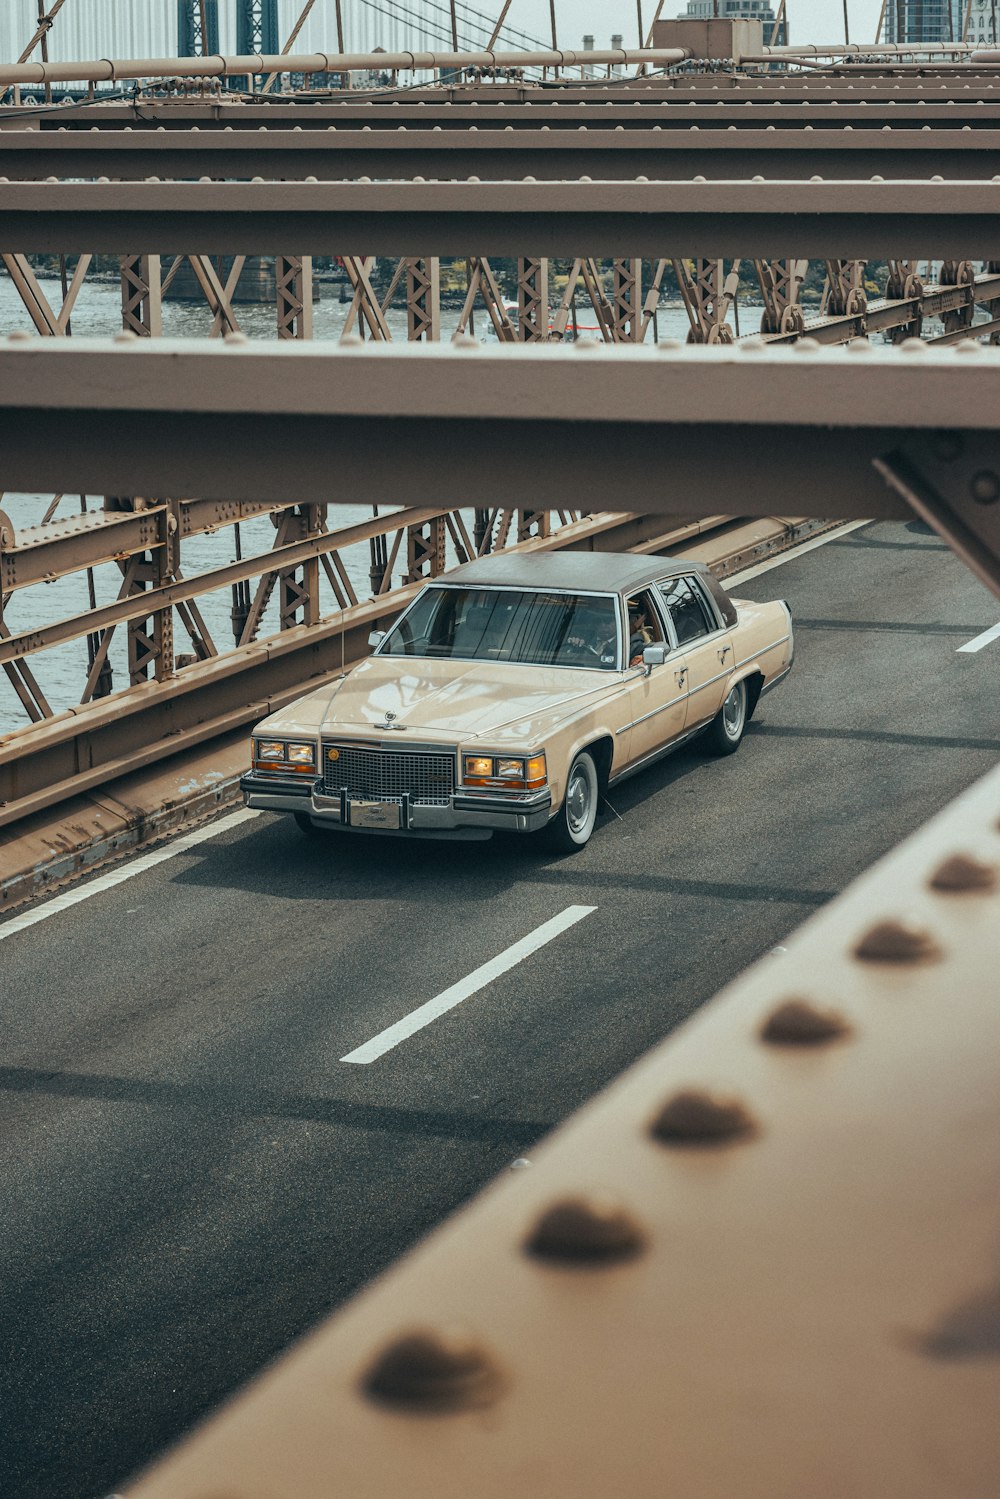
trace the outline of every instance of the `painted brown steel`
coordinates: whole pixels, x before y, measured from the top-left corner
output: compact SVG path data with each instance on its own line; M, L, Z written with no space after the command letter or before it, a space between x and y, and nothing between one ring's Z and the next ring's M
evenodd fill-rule
M1000 127L967 132L953 128L783 131L743 126L737 130L605 128L598 118L585 130L451 128L447 131L408 127L322 130L271 128L264 132L157 131L0 131L0 177L26 181L50 177L136 179L149 178L238 178L352 180L361 177L405 179L418 175L434 179L537 177L557 182L586 176L608 180L711 178L746 179L759 175L774 179L866 179L874 175L904 179L984 180L1000 174Z
M365 345L329 351L298 343L269 347L185 341L38 340L0 344L0 386L9 394L0 425L6 483L13 490L73 490L117 494L167 493L326 501L462 504L468 499L468 474L475 473L478 503L508 504L511 494L532 492L546 506L604 510L610 496L628 495L632 510L715 514L722 508L746 514L801 513L805 502L819 516L903 515L870 466L913 427L989 428L1000 391L1000 351L980 350L974 360L950 348L914 355L889 349L770 348L747 340L732 349L622 346L607 354L598 345L505 347L492 352L479 345ZM733 452L741 454L739 497L731 496ZM338 483L331 497L327 458L337 452ZM462 453L462 463L441 463L446 453Z
M290 183L143 183L0 183L0 217L5 251L133 253L195 243L211 253L344 254L361 245L373 255L465 255L473 244L482 254L558 256L658 256L669 243L691 256L772 258L777 255L823 258L832 251L853 258L892 256L901 244L920 244L927 254L943 258L991 258L995 250L1000 182L705 182Z
M276 99L266 104L193 97L88 106L67 106L47 115L0 107L0 130L36 129L46 134L161 126L168 131L198 125L200 129L238 132L262 126L315 129L412 126L461 130L472 124L536 129L545 124L555 128L639 129L742 128L856 128L894 127L968 129L995 128L1000 112L1000 76L987 87L936 87L932 93L896 85L881 93L873 81L838 89L834 80L807 94L788 83L779 89L702 90L664 98L657 96L634 98L620 89L577 97L572 91L480 89L474 97L404 92L397 98L359 96L349 91L339 95Z

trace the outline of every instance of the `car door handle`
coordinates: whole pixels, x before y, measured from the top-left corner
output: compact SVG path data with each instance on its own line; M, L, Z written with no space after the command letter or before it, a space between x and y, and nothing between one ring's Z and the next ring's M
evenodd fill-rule
M731 650L731 646L727 644L718 652L720 662L724 664L727 653Z
M679 687L684 687L684 680L687 675L687 668L683 667L676 671L676 680Z

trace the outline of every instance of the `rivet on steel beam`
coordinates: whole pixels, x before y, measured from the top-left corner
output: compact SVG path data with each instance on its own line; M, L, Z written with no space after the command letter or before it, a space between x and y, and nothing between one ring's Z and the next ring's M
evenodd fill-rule
M583 175L578 178L578 182L584 182L589 183L594 180L588 175Z
M112 337L112 342L116 344L123 344L127 345L139 342L138 334L130 330L124 329L115 333Z
M362 1379L362 1390L372 1399L401 1408L431 1412L444 1412L478 1408L492 1404L502 1391L504 1381L498 1365L489 1351L469 1334L451 1331L444 1333L431 1329L417 1329L399 1336L384 1347Z
M902 919L887 919L873 925L856 944L853 950L854 957L867 962L900 963L916 963L940 958L942 954L936 942L926 930Z
M850 1033L850 1025L838 1011L821 1009L810 1001L800 998L791 998L778 1006L769 1016L760 1030L761 1039L769 1044L799 1046L821 1045L846 1036Z
M466 180L471 183L479 183L481 180L479 176L475 175L470 175Z
M14 330L7 335L7 341L10 343L23 343L32 342L35 335L27 330Z
M819 175L812 175L809 180L813 182L823 182L824 178Z
M666 1103L652 1122L651 1133L660 1142L673 1146L712 1146L724 1144L739 1138L746 1138L756 1133L755 1121L747 1108L739 1099L715 1096L707 1092L693 1089L678 1092Z
M819 340L807 335L800 337L794 341L791 347L794 352L812 354L821 347Z
M681 340L674 338L664 338L659 341L658 345L653 346L660 352L665 352L672 353L685 348L687 346Z
M968 854L958 853L948 858L938 866L928 881L929 887L937 891L954 893L993 890L998 882L998 870L995 864L988 863Z
M930 181L935 182L943 183L944 179L942 175L936 174L931 176Z
M567 1198L553 1204L542 1213L524 1246L528 1253L540 1258L576 1264L597 1265L634 1257L646 1247L646 1236L631 1214L616 1200L596 1196Z
M750 179L754 182L759 183L763 183L766 179L760 175L755 175Z
M260 176L255 176L251 178L251 182L255 184L259 184L264 182L264 178Z
M145 182L150 183L158 183L162 180L157 176L149 176L144 179Z
M974 475L970 481L969 487L973 500L977 503L983 505L992 505L1000 498L1000 477L995 472L988 470L981 470Z
M707 180L704 175L695 175L692 179L693 182L700 183L706 183Z
M343 333L339 341L338 347L359 347L363 345L363 341L360 335L353 332Z
M882 183L886 180L881 175L875 174L869 180L874 183Z
M902 341L902 343L898 346L900 351L912 355L918 353L922 354L927 352L928 346L924 340L918 337L909 337Z
M318 178L314 176L307 176L302 180L306 183L318 183ZM361 180L366 180L364 179L358 179Z
M954 352L957 355L966 357L970 355L977 356L982 352L982 347L973 337L958 343L953 346Z
M206 184L210 184L213 179L208 176L202 176L198 179L199 183Z
M868 354L872 352L872 346L866 337L856 337L851 339L844 345L846 352L854 355L863 354Z
M535 183L537 180L537 178L531 175L523 177L522 181L526 183Z
M50 176L45 179L46 184L57 184L60 180L55 176Z
M224 335L223 342L228 346L238 346L250 344L250 340L246 334L233 330Z

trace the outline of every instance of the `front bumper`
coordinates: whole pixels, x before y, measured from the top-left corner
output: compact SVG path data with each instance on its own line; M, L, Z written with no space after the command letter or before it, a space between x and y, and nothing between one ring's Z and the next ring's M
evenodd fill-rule
M240 779L245 805L254 809L304 814L321 826L382 835L451 838L484 838L496 831L528 833L542 829L548 821L551 813L551 793L547 790L504 797L496 794L458 791L446 805L424 805L405 796L389 805L400 808L400 827L385 829L357 825L351 821L352 802L347 796L326 796L318 779L262 775L251 771Z

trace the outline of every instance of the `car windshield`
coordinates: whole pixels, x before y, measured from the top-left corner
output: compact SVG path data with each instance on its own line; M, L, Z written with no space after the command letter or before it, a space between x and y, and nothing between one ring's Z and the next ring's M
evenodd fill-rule
M615 670L618 657L617 600L612 596L580 595L534 591L429 587L423 591L403 618L389 631L379 653L438 658L469 659L539 665Z

